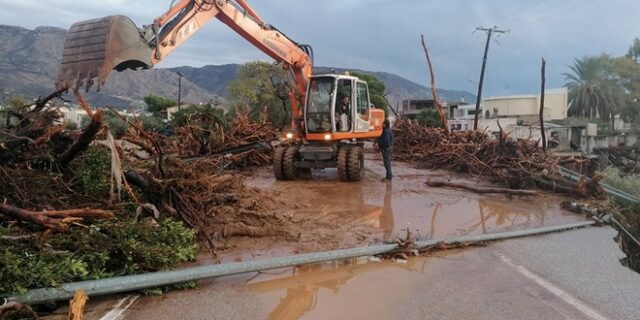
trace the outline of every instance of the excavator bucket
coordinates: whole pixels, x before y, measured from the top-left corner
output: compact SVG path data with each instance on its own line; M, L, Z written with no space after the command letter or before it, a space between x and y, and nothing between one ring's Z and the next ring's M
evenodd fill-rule
M87 91L97 81L97 91L103 85L112 69L118 70L148 68L152 67L152 49L143 38L140 31L129 18L121 15L115 15L102 18L80 22L73 24L69 30L64 45L62 59L56 84L57 89L66 87L75 89L84 85Z

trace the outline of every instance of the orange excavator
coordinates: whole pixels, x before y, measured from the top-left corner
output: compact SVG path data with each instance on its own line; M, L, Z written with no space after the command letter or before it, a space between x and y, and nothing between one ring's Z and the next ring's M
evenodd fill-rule
M117 15L75 23L71 26L64 44L63 55L56 85L58 89L84 87L88 89L95 85L99 90L112 70L121 71L128 69L138 70L150 68L164 59L209 21L215 17L272 58L288 72L290 79L288 98L291 111L291 123L283 133L279 143L274 149L273 157L274 175L278 180L294 180L304 172L316 168L337 167L338 175L342 181L360 181L364 174L363 144L365 140L380 136L385 116L381 109L377 109L370 103L367 83L347 74L313 74L313 52L310 46L297 43L276 28L266 22L243 0L180 0L172 5L169 10L154 20L152 24L138 28L127 16Z

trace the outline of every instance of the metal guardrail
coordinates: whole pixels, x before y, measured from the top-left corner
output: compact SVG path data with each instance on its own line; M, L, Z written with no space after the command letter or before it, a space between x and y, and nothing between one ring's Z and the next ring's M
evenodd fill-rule
M640 198L626 192L603 183L602 185L606 192L616 200L625 204L631 205L640 203ZM570 179L574 181L578 181L583 176L580 174L571 170L562 167L558 167L558 171L562 176ZM588 181L592 180L585 176L583 177Z
M5 296L5 301L15 301L29 304L70 299L77 290L83 289L89 296L93 296L124 292L193 281L210 278L278 268L365 256L377 255L394 251L402 248L397 244L378 245L281 257L194 267L176 270L124 276L118 277L61 284L59 287L34 289L19 295L4 295L0 293L0 297ZM418 241L415 247L419 250L442 244L449 244L470 243L491 241L530 236L575 229L596 225L598 221L590 220L575 223L521 230L509 231L486 234L464 236L439 239Z
M627 205L635 205L640 204L640 198L626 192L613 187L609 185L603 183L602 185L606 192L612 197L620 204ZM615 225L618 229L620 231L629 238L640 248L640 241L630 232L616 219L612 217L608 222ZM559 168L558 172L563 176L572 180L577 181L583 176L580 174L571 170L561 167L557 167ZM585 176L583 177L588 181L591 179Z

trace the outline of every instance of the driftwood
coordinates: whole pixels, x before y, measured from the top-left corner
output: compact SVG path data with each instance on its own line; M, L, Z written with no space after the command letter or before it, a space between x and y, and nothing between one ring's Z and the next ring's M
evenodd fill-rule
M60 157L59 163L65 167L79 154L87 148L92 141L93 141L103 125L104 110L99 110L91 117L91 121L87 127L73 145L63 153Z
M487 187L476 187L464 184L454 183L445 181L429 180L425 184L432 187L447 187L458 188L467 190L472 191L476 193L494 193L514 195L536 195L539 193L534 190L510 189L503 188Z
M58 219L53 218L31 211L4 204L5 205L0 205L0 214L16 219L27 222L49 229L57 230L59 231L64 229L62 222Z
M70 302L68 320L82 320L84 313L84 308L88 297L82 289L75 292L74 298Z
M544 152L538 145L538 141L528 140L516 140L503 133L499 139L493 139L489 134L479 131L466 131L446 132L440 128L427 128L412 120L401 118L394 123L394 158L415 163L420 167L432 169L446 169L461 173L484 177L512 189L522 189L537 186L544 189L586 197L601 197L606 194L597 181L589 182L586 188L563 177L556 171L559 161L558 157ZM568 190L556 186L569 186Z
M60 231L66 229L65 222L68 221L75 221L75 218L91 217L96 218L113 218L114 214L110 211L94 209L82 209L60 210L37 212L19 208L11 205L4 204L0 206L0 214L16 219L27 222L49 229Z
M427 61L430 73L431 85L431 90L433 99L436 106L436 109L440 117L443 129L448 134L449 130L447 118L441 103L438 98L436 89L435 84L435 77L433 68L426 44L424 35L421 35L422 44Z

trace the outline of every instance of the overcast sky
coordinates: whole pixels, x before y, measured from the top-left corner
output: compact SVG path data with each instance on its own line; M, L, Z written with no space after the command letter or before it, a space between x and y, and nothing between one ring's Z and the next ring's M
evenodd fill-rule
M311 44L315 50L316 65L353 68L394 73L424 85L428 85L428 70L420 42L420 34L425 34L436 73L436 87L465 90L476 93L486 36L484 32L472 32L478 27L496 26L509 32L498 37L490 45L483 97L510 94L538 93L540 85L540 60L543 56L547 62L547 88L561 87L565 82L562 74L576 57L601 54L622 55L626 52L633 39L640 36L640 0L362 0L254 0L248 0L260 16L298 42ZM113 14L129 15L138 25L148 24L170 6L169 0L104 0L100 1L56 0L1 0L0 23L32 28L43 25L68 28L73 22ZM268 58L220 22L212 21L163 62L159 67L236 63Z

